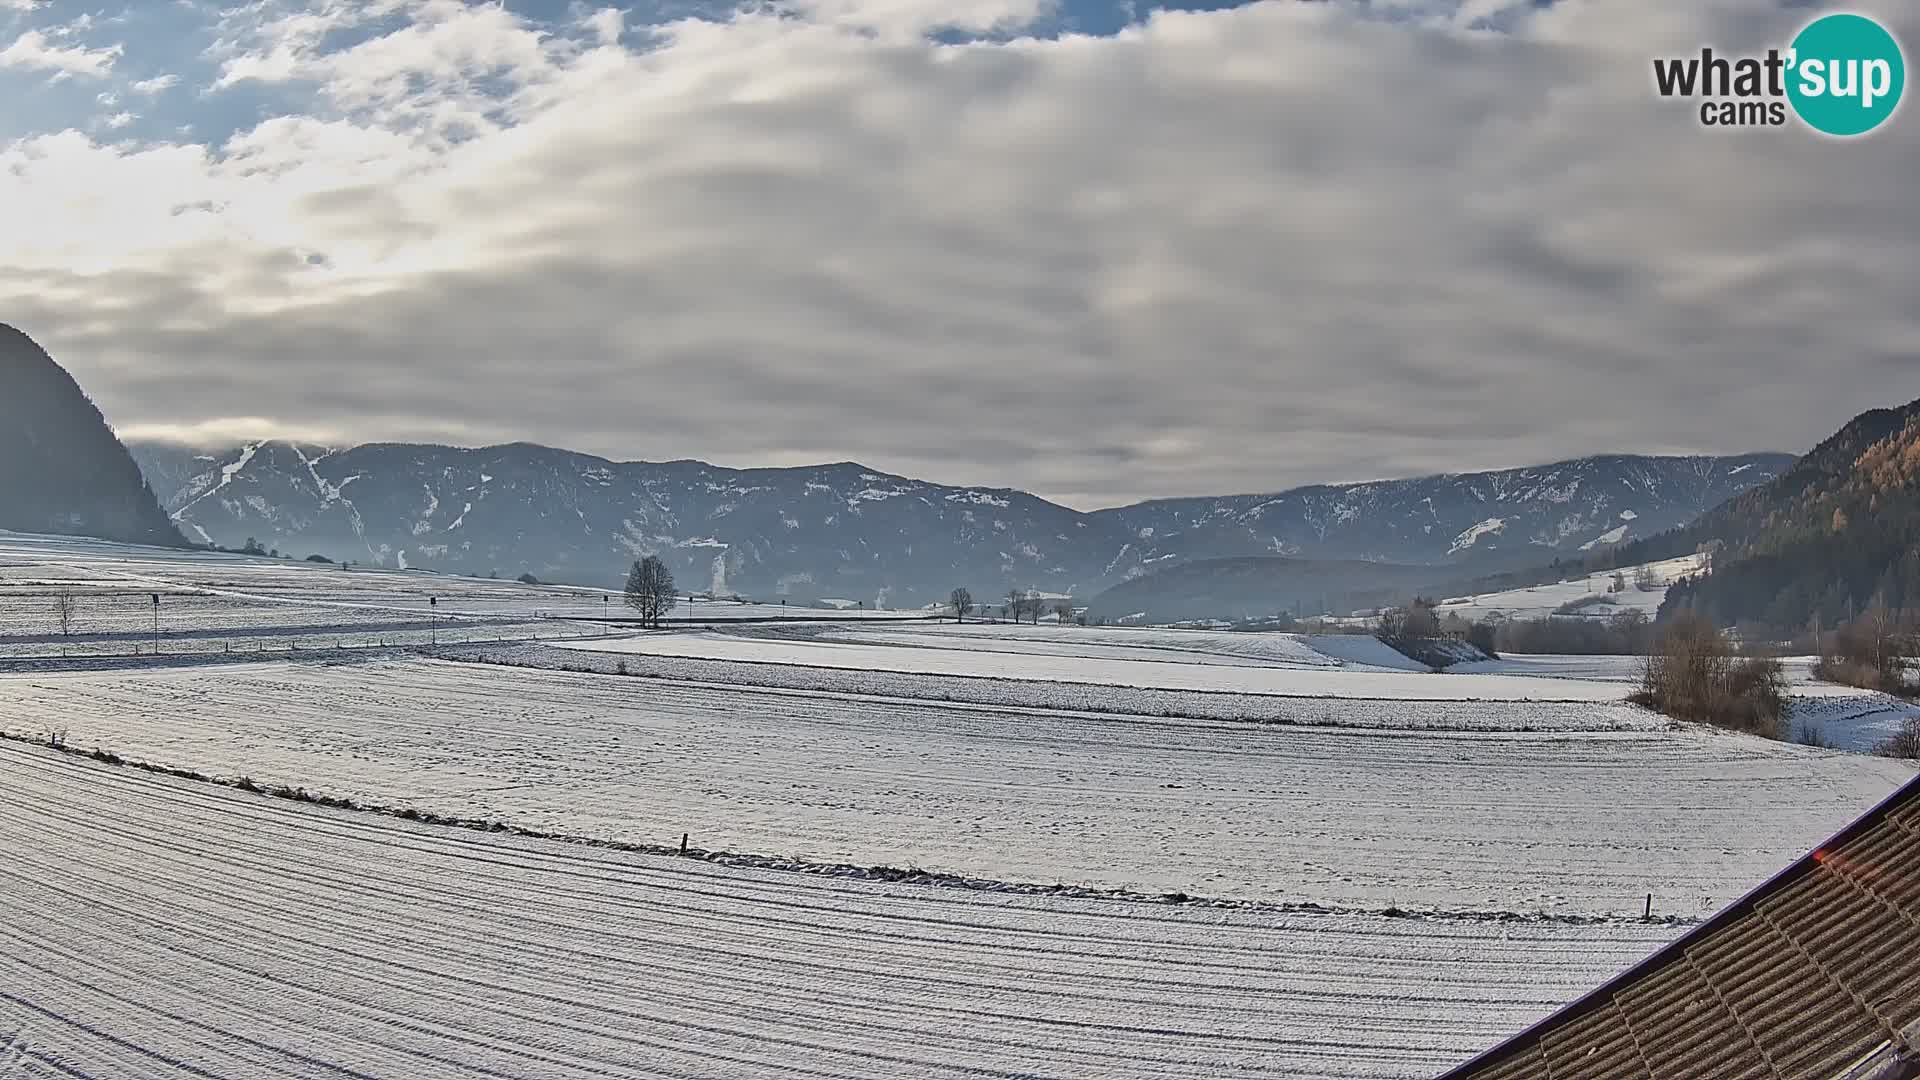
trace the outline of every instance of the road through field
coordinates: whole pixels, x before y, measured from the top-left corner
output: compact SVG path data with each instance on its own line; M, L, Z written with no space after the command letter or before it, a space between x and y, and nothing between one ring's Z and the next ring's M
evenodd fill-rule
M1524 912L1638 913L1650 891L1660 912L1704 916L1802 853L1911 776L1911 767L1885 760L1695 731L1526 731L1527 710L1582 708L1544 703L1314 702L1315 715L1337 725L1349 712L1368 726L1276 726L997 708L414 660L337 664L274 663L0 676L0 728L32 734L63 728L70 744L165 764L572 835L668 844L691 832L695 846L823 863L912 867L1008 882L1051 883L1375 909L1391 906ZM1425 727L1498 706L1515 731L1391 730L1392 710L1421 710Z
M1125 902L1014 897L753 871L404 822L388 816L318 808L0 742L0 1044L19 1077L438 1079L496 1077L968 1078L1411 1077L1428 1075L1536 1018L1663 943L1671 926L1484 923L1339 915L1290 916Z

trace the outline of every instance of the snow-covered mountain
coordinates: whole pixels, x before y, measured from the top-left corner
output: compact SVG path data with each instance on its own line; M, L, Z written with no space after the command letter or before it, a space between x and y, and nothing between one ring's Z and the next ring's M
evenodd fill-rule
M1731 457L1602 455L1519 469L1295 489L1277 494L1155 500L1107 512L1132 538L1134 561L1270 555L1415 563L1442 563L1503 552L1529 557L1540 552L1574 554L1653 535L1684 524L1735 494L1772 479L1794 462L1792 455L1765 453Z
M936 485L846 463L798 468L734 470L693 462L627 463L526 444L473 449L377 443L343 450L268 441L211 453L152 443L131 448L165 504L190 538L235 547L249 538L299 557L309 553L389 565L599 584L616 584L636 556L662 554L684 587L760 597L852 598L895 607L928 603L965 584L983 602L1015 586L1086 595L1144 573L1198 558L1260 554L1441 564L1486 562L1490 551L1518 564L1623 541L1686 522L1725 496L1773 477L1792 458L1782 455L1712 458L1601 457L1529 469L1294 490L1277 495L1163 500L1089 514L1013 490Z
M252 536L263 546L381 564L597 584L616 584L634 559L652 553L667 559L681 588L763 597L848 598L889 605L929 602L961 583L979 590L1006 582L1084 584L1082 550L1102 547L1087 516L1019 491L939 486L843 463L791 469L732 470L696 462L626 463L523 443L473 450L423 445L374 444L341 450L269 441L209 455L148 443L135 452L189 538L235 546Z

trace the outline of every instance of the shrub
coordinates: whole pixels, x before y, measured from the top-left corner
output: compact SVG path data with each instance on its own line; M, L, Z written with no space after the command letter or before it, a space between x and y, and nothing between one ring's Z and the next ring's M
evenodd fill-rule
M1903 722L1901 730L1875 747L1875 752L1882 756L1914 760L1920 760L1920 716L1908 716Z
M1558 605L1555 609L1556 614L1566 615L1579 614L1590 608L1614 606L1619 602L1612 596L1607 594L1591 594L1582 596Z
M1738 657L1711 621L1695 613L1682 613L1661 629L1654 651L1648 656L1640 690L1631 700L1680 719L1777 739L1784 738L1788 692L1782 664L1768 657Z
M1836 630L1821 643L1821 656L1814 669L1815 676L1826 680L1889 693L1913 695L1920 689L1908 676L1908 665L1917 645L1913 636L1904 632L1900 621L1883 606L1876 604L1871 610Z
M1390 609L1382 613L1375 632L1382 641L1397 647L1407 643L1435 637L1439 634L1440 624L1436 611L1438 602L1426 597L1417 597L1405 609Z
M1837 745L1827 737L1823 727L1803 722L1795 733L1793 741L1800 745L1824 749L1838 749Z
M1547 617L1535 619L1509 620L1496 627L1496 643L1502 652L1523 653L1646 655L1654 644L1651 626L1643 610L1629 608L1605 619L1591 618L1572 619Z
M1469 625L1466 632L1466 640L1491 658L1498 659L1497 642L1497 628L1488 622L1477 622Z

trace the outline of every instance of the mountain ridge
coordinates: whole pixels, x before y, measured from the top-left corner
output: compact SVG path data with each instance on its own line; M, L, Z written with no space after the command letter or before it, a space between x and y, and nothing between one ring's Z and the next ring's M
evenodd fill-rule
M160 506L141 469L76 380L24 331L0 322L0 382L7 390L0 398L0 528L28 532L94 536L110 540L183 547L185 540Z
M851 462L739 469L692 460L626 462L524 441L472 448L413 443L374 443L341 449L271 440L209 451L147 441L132 448L169 510L191 535L233 547L249 536L278 548L377 562L611 584L639 554L662 554L684 584L716 591L802 597L859 597L900 606L937 602L954 585L967 585L978 598L1025 586L1086 596L1164 566L1208 557L1281 554L1393 562L1523 561L1619 540L1697 513L1697 497L1674 498L1684 477L1708 476L1707 488L1739 489L1743 471L1770 478L1788 455L1744 455L1738 458L1615 456L1509 470L1300 488L1262 495L1163 499L1093 511L1076 510L1010 487L942 485ZM1253 519L1280 523L1265 530L1225 521L1246 501L1265 506ZM1382 526L1381 520L1404 517L1406 505L1422 505L1425 518L1410 529ZM1304 498L1312 512L1290 512Z

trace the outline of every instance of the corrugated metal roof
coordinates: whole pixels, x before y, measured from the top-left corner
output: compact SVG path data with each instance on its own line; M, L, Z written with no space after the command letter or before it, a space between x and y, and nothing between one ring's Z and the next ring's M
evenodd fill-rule
M1446 1074L1441 1080L1745 1080L1895 1076L1903 1052L1920 1058L1920 777L1879 806L1730 907L1630 970L1514 1038Z

